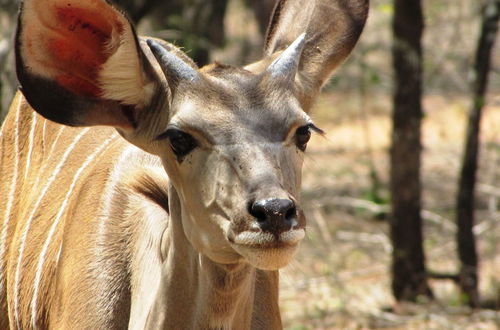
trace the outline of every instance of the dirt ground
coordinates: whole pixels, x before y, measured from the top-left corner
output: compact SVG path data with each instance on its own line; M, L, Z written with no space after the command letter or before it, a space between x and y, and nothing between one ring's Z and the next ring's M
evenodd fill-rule
M355 95L328 93L321 98L312 116L318 125L328 133L325 137L314 136L308 148L303 177L303 202L308 220L307 237L293 263L281 272L281 306L285 328L294 330L305 329L500 329L500 323L500 225L500 97L491 96L482 121L481 154L477 194L477 222L474 229L477 237L480 260L480 289L483 300L488 301L491 309L471 310L460 305L460 294L453 282L446 280L434 280L430 283L436 297L436 301L424 301L420 304L395 305L390 290L390 257L391 249L387 222L383 215L386 207L382 203L388 199L388 149L390 138L390 99L386 96L368 97L362 113L359 98ZM469 100L462 96L431 96L424 99L425 114L423 129L423 209L425 240L424 244L428 268L433 271L452 273L458 269L455 243L454 202ZM372 162L382 184L377 200L370 191L370 166Z

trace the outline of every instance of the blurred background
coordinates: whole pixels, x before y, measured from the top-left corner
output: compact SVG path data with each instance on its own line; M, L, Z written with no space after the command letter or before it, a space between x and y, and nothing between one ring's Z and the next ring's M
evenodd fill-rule
M293 329L500 329L500 57L498 27L500 0L371 0L370 16L362 37L350 58L340 67L324 90L312 113L313 120L327 133L325 137L315 136L309 146L303 172L303 202L308 220L307 238L293 263L281 272L281 307L285 328ZM141 33L162 38L179 46L201 66L215 60L226 64L243 65L259 59L268 22L276 0L122 0L114 2L126 11ZM12 47L18 1L0 0L0 122L4 118L16 88Z

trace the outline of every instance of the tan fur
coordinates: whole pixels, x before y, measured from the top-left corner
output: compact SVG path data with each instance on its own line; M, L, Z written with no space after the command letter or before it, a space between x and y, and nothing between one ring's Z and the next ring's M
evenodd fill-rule
M165 229L168 214L166 197L168 185L159 162L135 147L119 165L114 163L124 150L130 149L126 142L114 138L112 144L101 153L95 163L86 168L78 181L73 195L49 246L43 267L42 279L38 294L37 328L72 329L92 327L111 329L127 326L131 303L130 282L132 289L147 285L136 293L144 293L156 285L166 285L158 282L163 273L160 265L164 256L147 254L156 237L156 244L160 244L161 234ZM176 300L172 305L182 307L173 311L166 323L173 328L180 327L212 325L215 329L236 322L249 323L253 308L244 307L240 304L253 304L252 296L256 289L251 278L257 275L255 270L239 269L225 271L194 251L182 250L169 262L188 265L184 257L195 258L197 266L192 268L194 277L178 276L184 280L181 286L177 286L180 296L186 296L185 305ZM68 184L82 164L81 160L91 154L107 137L115 135L109 128L92 128L92 134L85 134L67 160L54 185L45 195L28 233L22 264L21 281L19 296L19 326L24 329L32 328L32 302L37 262L49 229L54 221L69 188ZM17 328L13 304L7 305L7 297L13 297L15 270L21 236L16 228L25 228L30 203L38 199L48 177L72 140L82 129L64 128L56 146L48 145L36 147L32 167L39 170L31 175L18 193L26 197L15 204L12 213L20 216L12 216L7 236L8 256L3 261L2 274L9 274L2 284L8 289L8 295L1 295L0 325L4 328ZM19 94L2 128L2 143L9 143L12 127L16 125L16 106L20 103L20 137L29 133L33 112ZM205 289L188 292L185 282L212 274L214 283L233 283L224 294L226 284L215 291ZM142 329L147 322L151 322L151 309L139 324L140 314L148 311L142 300L133 310L132 315L137 315L137 320L130 323L133 328ZM119 166L119 172L110 196L99 196L93 191L105 191L110 173ZM53 141L60 131L60 126L46 121L46 141ZM9 163L3 157L0 175L9 179ZM101 214L104 203L104 197L112 199L108 215ZM24 164L28 146L21 144L19 163ZM40 134L46 120L35 113L38 121L36 135ZM243 276L244 282L229 280L235 275ZM156 278L146 280L154 271L158 267ZM274 293L265 293L266 305ZM192 313L198 313L198 320L189 320ZM262 311L262 316L278 309L274 307L270 310ZM24 166L20 166L20 178L24 177ZM42 148L48 151L52 148L51 155L40 152ZM105 228L102 233L92 232L99 228ZM28 182L37 182L39 187L33 187ZM8 186L0 185L3 194ZM177 240L186 240L181 233ZM75 213L82 214L77 218L71 217ZM95 248L81 249L81 245ZM40 180L34 179L37 174L41 176ZM208 303L216 299L219 303Z
M200 69L178 49L162 40L157 42L198 73L198 78L169 85L169 75L142 39L135 48L137 38L124 16L104 1L48 1L26 0L17 47L23 65L21 82L25 96L18 92L0 133L0 329L233 329L278 329L282 327L278 304L278 270L291 260L305 232L305 219L300 203L301 168L304 155L298 143L298 128L314 125L305 112L333 69L354 46L366 16L367 0L315 0L306 3L298 0L280 1L270 28L265 58L242 69L216 64ZM43 77L45 82L56 83L57 64L37 48L62 30L52 29L56 6L68 4L86 9L118 28L104 50L107 60L99 69L99 86L105 92L89 101L84 93L67 103L72 113L65 118L67 108L51 106L59 100L52 98L49 105L36 84L31 85L33 77ZM283 231L262 228L257 215L248 210L255 201L286 200L293 204L290 227ZM307 33L298 71L286 72L297 76L285 83L265 70L301 32ZM168 126L181 130L195 139L196 147L188 154L176 157L171 138L161 138ZM62 126L41 117L36 111L60 122L80 125L113 124L118 131L109 127L75 128ZM74 97L71 91L55 88L64 99ZM26 100L39 102L36 110Z
M304 111L309 112L315 99L321 88L328 80L332 72L350 53L363 29L368 13L368 0L339 0L335 1L327 0L302 1L297 0L281 0L277 2L267 35L265 50L266 57L263 64L254 64L250 69L259 69L271 62L269 58L289 45L304 31L307 35L307 43L302 54L300 64L301 69L296 81L297 89L300 94L299 98Z

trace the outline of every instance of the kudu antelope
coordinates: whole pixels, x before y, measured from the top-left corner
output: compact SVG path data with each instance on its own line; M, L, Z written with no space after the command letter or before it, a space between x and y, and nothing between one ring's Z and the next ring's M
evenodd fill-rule
M167 42L140 37L123 14L105 0L23 0L15 40L17 74L21 88L1 129L0 197L0 329L116 329L173 328L276 329L282 327L278 305L278 269L289 263L305 233L305 220L299 201L302 159L312 130L318 130L306 113L334 68L352 51L367 17L368 0L280 0L275 8L267 36L263 59L241 69L216 63L199 69L185 54Z

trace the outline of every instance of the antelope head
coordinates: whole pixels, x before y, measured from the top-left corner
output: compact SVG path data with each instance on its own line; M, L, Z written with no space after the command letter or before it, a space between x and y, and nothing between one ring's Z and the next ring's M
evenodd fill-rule
M148 44L168 82L172 98L167 111L165 103L161 105L161 115L165 123L151 138L155 142L147 148L159 156L180 197L183 213L182 220L185 233L195 247L217 262L232 263L243 257L256 267L273 270L286 264L304 235L305 220L299 204L300 173L304 151L314 125L302 109L294 94L293 83L305 38L304 33L261 73L216 64L198 71L174 56L158 43L148 39Z
M108 125L115 127L125 139L142 149L159 157L171 182L170 195L176 194L179 201L179 221L186 237L195 249L216 262L227 264L245 261L260 269L278 269L288 263L305 234L306 222L300 203L301 168L308 140L313 131L321 132L307 114L316 95L335 67L349 54L360 34L366 18L368 0L346 1L279 1L269 30L263 59L244 68L213 64L200 69L182 52L164 41L139 37L124 15L104 1L53 0L49 1L25 0L22 6L16 40L17 72L23 93L32 107L46 118L70 126Z

